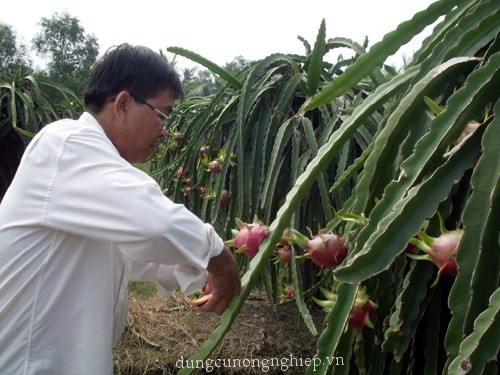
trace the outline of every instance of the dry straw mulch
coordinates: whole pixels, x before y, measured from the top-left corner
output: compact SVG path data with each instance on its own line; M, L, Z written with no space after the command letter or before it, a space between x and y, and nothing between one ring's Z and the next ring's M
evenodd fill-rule
M305 361L313 357L317 338L312 335L301 320L293 303L279 306L277 313L273 314L265 296L260 294L253 295L246 301L245 305L221 343L209 359L213 362L199 363L188 362L188 358L195 354L218 323L218 315L200 313L190 306L188 298L180 294L167 300L156 296L145 297L131 290L128 326L114 351L115 375L157 375L176 374L181 366L198 369L195 374L254 374L258 373L275 374L305 374ZM317 311L316 321L319 331L324 315L321 311Z

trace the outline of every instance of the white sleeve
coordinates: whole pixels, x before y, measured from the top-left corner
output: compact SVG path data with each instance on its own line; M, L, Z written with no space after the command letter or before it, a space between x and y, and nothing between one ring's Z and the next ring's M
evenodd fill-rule
M220 254L223 248L223 242L211 225L204 223L182 205L174 203L164 196L158 184L151 178L122 159L98 131L85 130L63 137L48 132L38 139L24 158L24 171L34 185L33 204L39 208L41 224L59 230L97 240L115 243L124 254L135 261L175 266L175 272L191 275L187 279L193 279L195 273L203 275L211 257Z
M139 281L156 282L159 294L164 297L168 297L172 295L179 286L185 294L190 294L201 290L205 285L208 273L205 271L200 271L190 266L169 265L154 263L146 263L133 261L130 267L130 281Z

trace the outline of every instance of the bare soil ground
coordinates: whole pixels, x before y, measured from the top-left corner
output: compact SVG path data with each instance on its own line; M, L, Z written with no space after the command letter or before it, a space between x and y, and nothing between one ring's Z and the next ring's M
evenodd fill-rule
M188 359L195 354L218 323L218 315L200 313L190 306L188 298L181 294L168 299L131 290L129 296L130 304L128 325L119 343L114 351L115 375L158 375L175 374L183 367L196 368L195 374L254 374L258 373L275 374L304 374L306 367L304 361L314 357L316 337L305 327L294 303L279 305L276 315L272 311L265 294L254 294L246 301L242 310L219 346L209 359L213 362L199 363L189 362ZM319 332L324 315L321 311L312 311Z

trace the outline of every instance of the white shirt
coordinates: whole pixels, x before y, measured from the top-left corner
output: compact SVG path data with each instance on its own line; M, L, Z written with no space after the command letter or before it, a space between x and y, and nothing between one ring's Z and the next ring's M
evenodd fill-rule
M108 375L112 373L112 348L122 333L127 317L127 285L129 280L143 280L156 281L162 294L168 297L179 285L186 294L202 289L206 279L206 269L209 259L222 251L223 242L211 226L202 222L182 205L175 204L165 197L155 181L123 159L92 115L84 113L79 120L61 120L45 127L29 144L16 175L0 206L0 375L66 375L77 374Z

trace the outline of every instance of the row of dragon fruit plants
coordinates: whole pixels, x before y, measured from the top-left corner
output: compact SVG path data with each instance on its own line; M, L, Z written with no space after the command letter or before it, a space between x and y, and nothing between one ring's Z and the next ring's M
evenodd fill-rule
M165 187L165 193L188 206L202 218L213 223L237 254L242 270L242 289L193 360L207 359L221 341L254 288L265 288L274 309L281 303L295 303L305 325L313 335L318 335L316 357L321 359L322 366L308 369L308 373L474 373L497 373L500 320L498 217L500 210L500 148L494 137L499 132L500 38L500 4L493 0L440 0L402 24L367 51L367 47L344 38L326 38L326 26L323 21L313 48L304 39L305 56L274 54L233 75L196 54L177 47L168 48L209 68L227 86L209 98L191 97L178 108L171 136L155 159L153 174ZM383 65L388 57L434 22L433 30L403 72ZM352 48L355 56L332 63L325 60L326 53L338 47ZM311 319L310 309L325 309L325 324L319 328ZM346 359L346 367L332 369L326 360L336 355Z

